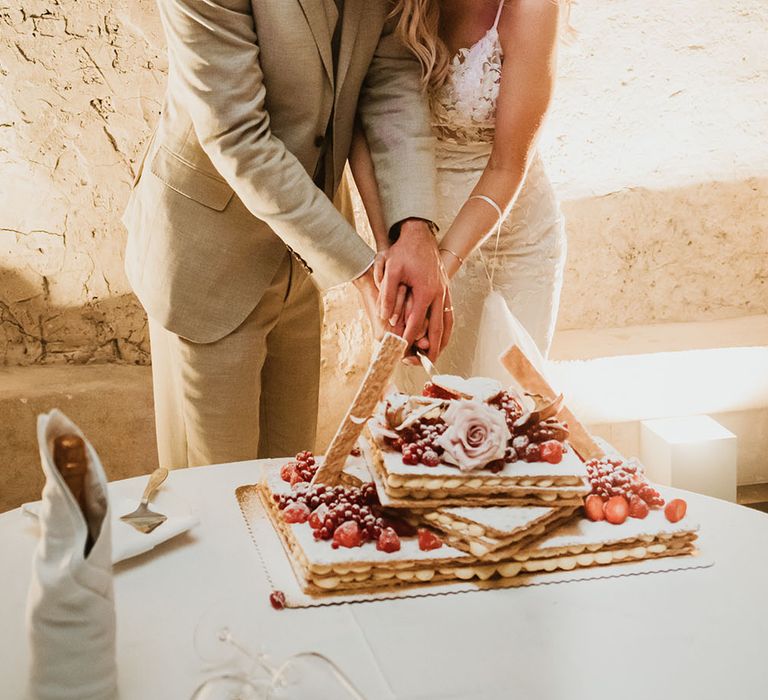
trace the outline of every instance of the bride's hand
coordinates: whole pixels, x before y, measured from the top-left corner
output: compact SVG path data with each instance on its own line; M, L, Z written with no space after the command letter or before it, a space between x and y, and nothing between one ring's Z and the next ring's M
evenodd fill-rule
M408 289L406 285L400 284L398 290L393 314L388 321L391 331L396 334L400 335L404 332L405 324L405 301ZM378 249L374 260L373 273L376 286L380 291L384 275L389 248Z
M373 267L374 279L377 289L380 289L383 280L387 254L390 248L386 248L384 249L379 249L375 255Z

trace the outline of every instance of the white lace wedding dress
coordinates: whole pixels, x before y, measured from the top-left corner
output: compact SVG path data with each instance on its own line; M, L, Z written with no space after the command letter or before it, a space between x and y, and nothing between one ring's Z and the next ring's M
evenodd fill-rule
M521 322L544 356L548 351L556 322L566 249L564 223L555 194L537 153L533 158L518 197L510 213L501 226L497 250L495 233L468 258L451 283L455 325L450 343L438 360L437 367L440 372L468 376L479 371L475 353L481 336L505 333L502 304ZM437 136L439 227L444 234L476 184L488 161L495 132L496 102L498 96L503 57L497 28L502 2L495 22L486 35L471 47L461 50L454 56L446 83L431 95L433 123ZM485 337L496 347L505 347L508 339ZM404 383L424 383L414 370ZM493 290L502 298L492 305L487 303Z

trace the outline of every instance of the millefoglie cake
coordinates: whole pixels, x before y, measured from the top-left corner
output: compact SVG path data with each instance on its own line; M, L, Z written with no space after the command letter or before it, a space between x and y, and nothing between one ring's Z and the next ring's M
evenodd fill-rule
M505 390L496 380L482 378L464 379L449 375L434 376L420 397L395 392L388 395L368 424L368 456L383 504L405 507L430 507L442 505L534 505L564 507L580 505L589 488L585 464L568 443L568 424L558 419L563 397L550 401Z
M302 590L311 597L375 593L414 587L462 584L453 590L515 586L538 581L547 573L609 566L621 574L623 563L643 563L623 570L634 572L660 569L649 560L693 554L698 527L686 514L687 506L680 498L665 502L664 494L647 481L640 463L625 459L594 439L517 347L510 348L501 359L519 390L504 389L494 380L434 376L421 397L394 393L376 403L403 349L391 339L383 342L324 459L305 452L278 468L268 467L260 484L239 487L236 494L251 531L261 509L252 506L260 500L278 535ZM293 604L277 591L271 597L275 607ZM365 424L369 433L355 445Z
M352 592L362 593L454 582L482 582L483 588L516 586L516 577L692 554L698 526L687 517L685 503L677 498L666 505L660 493L647 482L638 463L615 458L595 460L590 464L591 493L584 508L507 506L484 508L459 506L417 511L384 508L379 502L374 484L355 478L364 475L362 459L351 458L344 485L330 486L309 483L316 466L311 453L303 453L280 469L270 472L257 490L279 535L303 590L314 596Z

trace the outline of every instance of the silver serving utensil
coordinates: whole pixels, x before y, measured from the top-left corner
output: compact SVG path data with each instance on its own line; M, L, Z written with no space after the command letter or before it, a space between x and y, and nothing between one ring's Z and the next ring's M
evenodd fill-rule
M416 351L416 354L423 368L431 379L436 373L437 375L437 371L434 365L430 360L424 353L420 351Z
M166 479L168 475L168 470L164 468L157 468L150 476L149 481L142 495L141 501L138 507L132 512L125 515L121 516L121 520L129 524L139 531L145 534L149 534L160 525L167 520L167 516L162 514L156 513L149 509L148 504L152 495Z

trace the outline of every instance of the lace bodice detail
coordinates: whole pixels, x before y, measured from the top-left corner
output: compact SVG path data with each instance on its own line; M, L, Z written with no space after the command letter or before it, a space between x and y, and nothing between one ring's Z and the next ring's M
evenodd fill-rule
M453 57L445 83L430 94L433 126L440 141L459 144L492 142L495 131L496 103L498 98L501 76L503 56L496 22L482 38L470 47L460 49Z

